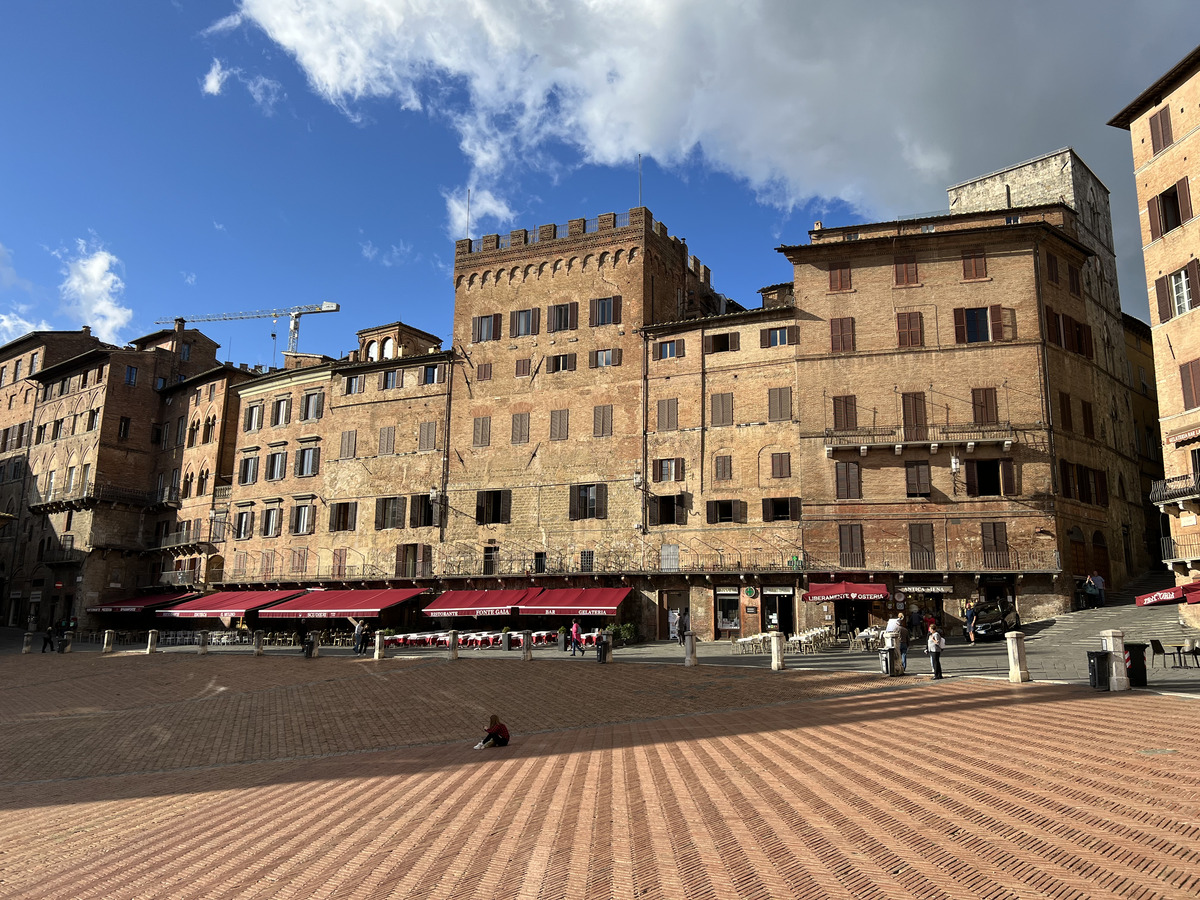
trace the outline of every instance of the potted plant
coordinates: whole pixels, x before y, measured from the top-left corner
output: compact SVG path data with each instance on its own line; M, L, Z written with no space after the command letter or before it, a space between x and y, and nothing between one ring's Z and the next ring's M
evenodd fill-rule
M567 646L568 640L568 631L565 625L559 627L558 634L558 649L564 653L568 648Z
M502 650L507 652L511 650L511 630L509 626L504 626L501 633Z

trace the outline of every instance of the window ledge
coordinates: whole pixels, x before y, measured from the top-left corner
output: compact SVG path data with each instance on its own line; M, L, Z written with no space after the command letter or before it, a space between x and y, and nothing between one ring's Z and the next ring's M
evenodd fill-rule
M831 290L827 291L825 295L837 295L850 294L857 293L857 289L849 288L851 289Z
M893 284L892 289L895 290L905 290L909 289L920 288L924 286L923 281L911 284Z
M990 282L994 279L989 276L987 277L967 279L961 279L959 283L966 284Z

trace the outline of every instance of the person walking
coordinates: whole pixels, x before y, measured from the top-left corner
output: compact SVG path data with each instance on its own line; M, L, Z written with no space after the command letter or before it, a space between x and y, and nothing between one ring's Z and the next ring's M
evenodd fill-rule
M899 627L897 637L897 644L900 654L900 673L905 674L907 663L907 656L910 637L910 633L908 627L901 621Z
M936 625L930 625L926 652L930 656L933 675L933 679L942 679L943 675L941 666L940 657L945 647L945 640L941 635Z
M682 647L685 643L685 638L686 634L690 629L690 621L689 608L684 608L682 615L680 617L677 627L677 632L678 642Z
M53 626L49 625L48 624L43 635L43 646L41 652L46 652L48 647L51 652L55 650Z
M364 621L360 619L356 625L354 633L354 651L357 656L365 651L365 634L366 630Z
M581 629L577 616L573 620L570 632L571 652L572 657L576 655L576 649L582 656L583 652Z
M1093 573L1086 580L1086 584L1091 585L1094 590L1088 592L1093 598L1094 605L1098 608L1105 606L1105 591L1106 583L1104 578L1099 574L1098 570L1093 570Z

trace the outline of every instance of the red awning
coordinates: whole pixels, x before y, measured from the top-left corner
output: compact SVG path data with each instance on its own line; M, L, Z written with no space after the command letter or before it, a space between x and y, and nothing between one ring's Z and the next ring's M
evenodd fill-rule
M1181 603L1185 601L1185 587L1181 586L1173 587L1137 596L1135 602L1137 606L1149 606Z
M1184 596L1188 604L1200 604L1200 583L1190 583L1183 586Z
M514 607L518 607L541 592L542 588L531 588L520 590L458 590L444 592L425 609L424 613L429 616L486 616L509 615Z
M809 601L851 600L883 600L889 598L889 592L886 586L881 584L845 582L837 582L825 584L810 584L807 592L802 599Z
M279 601L295 597L304 592L300 590L288 590L286 591L253 591L219 592L180 604L174 607L158 611L157 616L176 617L228 617L243 616L248 612Z
M119 601L86 608L86 613L137 613L155 609L159 607L188 600L200 595L194 591L160 594L150 594L127 598Z
M326 618L378 616L382 610L399 604L424 592L423 588L407 589L315 591L261 611L259 615L263 618Z
M617 608L629 593L630 587L616 588L570 589L548 589L521 604L520 613L524 615L571 615L609 616L615 615Z

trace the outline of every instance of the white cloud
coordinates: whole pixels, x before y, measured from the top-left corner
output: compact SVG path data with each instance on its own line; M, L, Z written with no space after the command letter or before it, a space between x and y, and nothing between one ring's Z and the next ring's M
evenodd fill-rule
M372 241L369 240L364 243L360 244L362 255L368 260L374 260L379 253L379 249L374 245Z
M264 76L255 76L244 79L239 72L238 77L250 94L256 106L266 115L273 115L275 107L280 100L287 98L280 83Z
M235 13L227 16L221 19L201 32L202 35L207 36L228 32L236 29L242 24L243 20L242 14Z
M6 343L33 331L53 329L53 325L43 319L34 320L25 317L24 313L29 310L24 307L14 307L10 313L0 313L0 344Z
M66 309L79 323L90 325L94 333L102 340L109 342L120 342L119 333L132 319L132 310L119 303L125 284L114 270L122 265L120 260L101 245L94 235L89 240L77 239L74 252L62 249L54 254L63 262L64 281L58 286Z
M220 94L226 81L231 73L230 69L225 69L219 59L214 58L210 69L202 81L202 92L207 95L216 96Z
M412 244L402 241L396 244L389 244L386 250L374 244L370 239L360 245L362 256L369 261L376 262L385 267L389 268L402 265L412 260L414 248Z
M189 286L195 286L197 278L196 273L192 272L181 271L180 273L185 284Z
M222 223L220 223L214 220L213 222L213 226L215 230L224 232L226 230L226 226Z
M472 233L478 230L475 226L484 218L501 223L510 223L516 215L508 203L488 189L473 188L470 193L468 210L468 197L465 189L460 192L443 192L449 217L449 234L454 238L473 236L468 233L468 213L470 218L470 229Z

